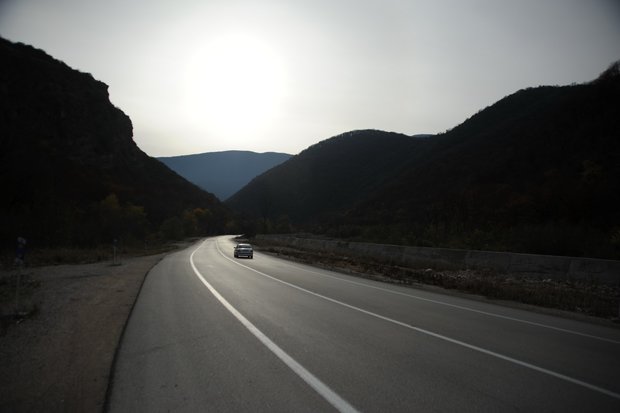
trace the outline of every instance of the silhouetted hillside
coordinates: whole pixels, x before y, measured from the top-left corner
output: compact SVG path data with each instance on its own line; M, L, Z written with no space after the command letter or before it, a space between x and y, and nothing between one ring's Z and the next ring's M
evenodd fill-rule
M620 243L620 74L615 64L597 80L588 84L559 87L541 87L519 91L484 110L436 140L437 147L421 162L411 163L400 177L369 200L347 214L347 220L362 224L366 232L374 232L380 237L404 238L408 243L445 245L517 250L539 253L617 257Z
M372 130L364 130L345 133L314 145L280 165L261 175L228 200L227 204L235 210L265 219L291 219L297 223L319 222L331 214L340 212L367 198L412 159L424 156L427 139L418 139L404 135Z
M132 125L129 117L110 103L106 85L87 74L72 69L65 64L32 47L0 39L0 182L4 199L0 206L2 243L12 245L17 235L23 235L39 245L57 245L94 243L117 232L124 232L128 226L140 225L135 235L144 230L147 223L156 227L168 218L179 215L188 208L206 208L222 222L224 209L214 196L201 190L141 151L132 139ZM214 226L222 227L224 223L213 220Z
M214 194L221 200L225 200L239 190L257 176L289 159L292 155L281 153L270 152L264 153L258 153L247 151L226 151L217 152L157 158L177 173L198 186Z
M391 243L506 250L540 253L618 257L620 244L620 75L616 64L595 81L581 85L557 87L546 86L522 90L501 100L444 134L417 140L398 135L387 141L379 131L368 138L377 142L373 145L352 135L344 152L342 147L347 135L329 140L307 150L317 162L309 163L303 153L257 179L231 199L230 205L273 221L287 214L296 229L310 230L336 236ZM316 170L306 165L322 165Z

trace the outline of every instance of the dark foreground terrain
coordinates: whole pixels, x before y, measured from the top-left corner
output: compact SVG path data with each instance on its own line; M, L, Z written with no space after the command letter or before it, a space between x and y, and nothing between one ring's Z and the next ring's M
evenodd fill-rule
M26 313L23 319L15 320L6 315L14 310L13 288L8 299L4 283L2 305L3 323L0 335L0 412L55 412L74 411L93 412L103 410L113 360L124 326L147 273L165 254L123 259L120 265L112 265L111 261L90 264L45 266L23 269L21 307ZM14 276L14 271L0 271L0 279L5 280Z

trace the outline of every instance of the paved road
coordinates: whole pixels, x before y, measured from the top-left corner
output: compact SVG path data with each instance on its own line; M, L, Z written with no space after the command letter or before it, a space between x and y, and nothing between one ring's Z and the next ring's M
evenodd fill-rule
M149 273L130 319L117 358L108 408L113 412L203 411L224 412L299 412L360 411L373 412L450 411L467 412L499 411L620 412L620 330L444 295L365 280L289 262L256 252L253 260L233 259L233 244L229 236L205 240L188 249L168 256Z

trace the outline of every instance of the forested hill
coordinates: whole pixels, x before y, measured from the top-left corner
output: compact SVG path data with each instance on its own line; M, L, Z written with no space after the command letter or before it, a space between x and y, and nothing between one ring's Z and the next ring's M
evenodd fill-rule
M587 84L558 87L540 87L522 90L485 109L436 140L436 147L421 161L411 162L399 177L368 200L347 213L343 222L357 222L370 237L403 239L408 243L511 250L552 254L618 257L620 250L620 71L616 63L596 80Z
M257 153L249 151L232 151L216 152L157 158L180 175L202 188L214 194L221 200L225 200L248 183L255 177L269 169L289 159L292 155L281 153L270 152L264 153Z
M368 145L353 134L345 152L341 150L337 138L309 149L315 158L330 159L334 166L318 174L308 173L300 155L252 183L230 201L236 209L251 204L263 206L262 215L276 222L281 216L288 215L295 229L302 229L339 237L404 244L503 250L552 254L620 257L620 70L615 63L595 81L582 85L537 87L519 91L486 108L450 131L427 139L409 139L401 135L391 141L378 131L372 136L377 142L369 154ZM338 168L346 171L348 179L343 181L338 175Z
M225 209L213 195L201 190L140 150L132 139L132 126L130 118L110 103L106 85L88 74L74 70L38 49L0 39L0 182L4 199L0 206L0 239L12 246L17 235L24 236L38 245L75 245L110 242L112 238L133 231L132 236L140 237L173 216L180 216L186 209L199 208L208 210L212 216L223 216ZM224 225L214 219L212 229Z
M374 130L360 130L346 133L315 144L294 157L259 176L226 202L233 209L261 218L278 219L289 218L297 223L320 223L326 216L343 211L368 197L401 169L413 157L423 156L430 140L411 137L405 135Z

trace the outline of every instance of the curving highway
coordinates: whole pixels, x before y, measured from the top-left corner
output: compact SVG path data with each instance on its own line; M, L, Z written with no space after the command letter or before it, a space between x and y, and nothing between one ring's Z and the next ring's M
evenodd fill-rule
M620 412L620 330L461 298L370 281L294 263L256 252L253 260L234 259L232 237L208 238L187 249L165 257L147 276L127 326L116 359L107 405L110 412L198 412L328 412L332 411L395 412L472 412L496 411Z

